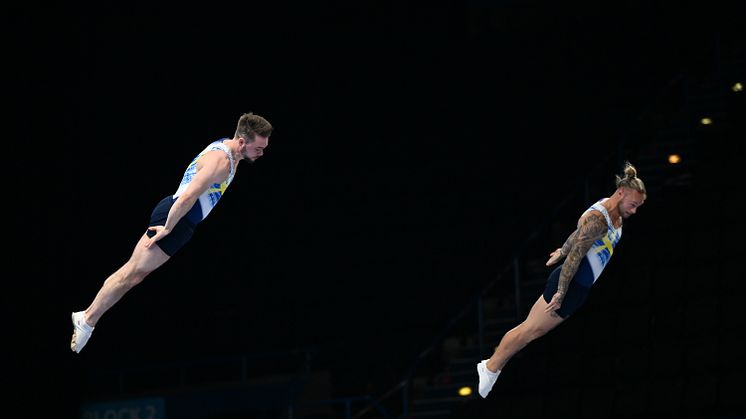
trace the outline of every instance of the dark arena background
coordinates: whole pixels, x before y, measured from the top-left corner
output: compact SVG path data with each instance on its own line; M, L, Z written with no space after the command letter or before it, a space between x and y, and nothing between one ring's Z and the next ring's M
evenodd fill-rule
M58 3L20 2L4 6L5 148L7 226L3 280L3 418L148 419L213 419L746 418L744 223L746 111L746 12L744 2L694 1L366 1L238 2L234 5L145 2ZM211 141L233 135L238 116L250 111L266 117L276 127L264 156L252 165L241 163L234 182L186 247L108 310L81 354L70 351L71 312L86 309L107 276L128 259L158 200L175 191L188 162ZM635 165L648 190L648 201L625 223L623 237L586 303L571 318L518 353L504 369L486 400L478 396L476 364L490 355L504 333L523 320L551 272L544 262L575 228L579 215L598 199L609 196L626 160Z

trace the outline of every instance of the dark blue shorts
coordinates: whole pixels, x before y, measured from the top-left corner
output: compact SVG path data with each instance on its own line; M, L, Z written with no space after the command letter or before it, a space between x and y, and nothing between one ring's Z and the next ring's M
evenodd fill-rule
M590 286L593 282L593 272L585 256L581 261L579 268L569 285L567 292L560 308L555 312L564 319L568 317L584 304L590 292ZM544 299L548 304L556 292L558 287L558 282L563 264L561 264L553 270L548 279L543 294Z
M188 242L191 238L195 229L195 225L186 218L188 217L183 217L168 235L158 240L156 243L168 256L172 256ZM152 212L149 226L161 226L165 225L169 211L175 200L172 196L167 196L158 203ZM147 230L146 234L150 237L154 236L155 232Z

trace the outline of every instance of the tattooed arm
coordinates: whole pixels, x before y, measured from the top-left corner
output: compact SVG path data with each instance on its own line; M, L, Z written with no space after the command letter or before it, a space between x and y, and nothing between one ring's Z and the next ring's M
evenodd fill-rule
M561 257L565 257L569 255L570 249L574 246L576 238L578 234L579 229L576 229L568 238L563 245L560 250L560 253Z
M570 282L577 272L581 261L595 241L601 238L608 231L608 226L603 215L596 211L591 211L580 221L578 229L570 236L560 251L564 256L566 250L566 260L561 269L557 291L546 309L547 313L560 308Z
M546 266L550 266L554 264L564 257L568 254L575 241L577 234L578 230L576 229L567 239L561 248L556 249L555 251L551 253L548 261L546 262Z

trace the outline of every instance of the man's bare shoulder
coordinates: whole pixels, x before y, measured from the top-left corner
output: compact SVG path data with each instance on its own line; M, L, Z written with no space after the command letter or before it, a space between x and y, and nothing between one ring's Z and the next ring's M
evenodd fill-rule
M595 237L604 234L608 228L605 216L599 211L594 209L588 211L582 215L578 223L578 230L581 236L590 237Z
M206 152L200 156L197 162L198 167L208 165L216 167L224 166L229 169L230 164L230 160L228 155L224 151L220 150L212 150Z
M218 183L223 181L228 176L231 171L231 162L227 154L220 150L212 150L203 154L197 161L197 172L208 176L212 182Z
M591 209L584 213L579 219L577 225L578 228L584 225L595 225L597 224L607 226L606 220L604 216L600 211L595 209Z

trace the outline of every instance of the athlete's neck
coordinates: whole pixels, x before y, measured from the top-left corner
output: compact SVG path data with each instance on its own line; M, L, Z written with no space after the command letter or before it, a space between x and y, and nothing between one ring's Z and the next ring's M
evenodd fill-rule
M621 195L615 193L601 204L605 207L614 226L616 228L620 225L621 221L621 215L618 208L618 205L621 199Z
M237 139L233 138L234 139L229 139L222 141L230 150L233 157L235 163L237 164L243 157L240 151L240 147L241 147L240 143Z

